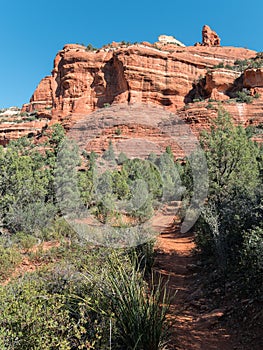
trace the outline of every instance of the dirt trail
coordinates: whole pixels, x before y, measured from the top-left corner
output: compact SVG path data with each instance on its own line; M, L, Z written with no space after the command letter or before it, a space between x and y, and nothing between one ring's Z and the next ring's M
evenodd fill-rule
M168 207L163 211L158 213L153 220L153 226L156 231L161 233L157 238L156 251L157 253L155 266L155 270L163 276L168 278L170 291L176 293L172 301L168 317L172 324L170 340L167 350L239 350L244 349L240 344L237 339L234 339L230 331L224 327L220 319L224 313L224 309L211 309L210 303L202 293L202 285L200 281L201 272L197 259L193 254L194 243L193 234L181 234L179 228L174 222L174 206L170 208ZM16 277L27 272L36 270L38 266L25 258L21 264L15 270L10 278L1 284L7 284L11 278ZM43 250L48 250L55 246L59 246L59 242L46 242L42 247Z
M193 254L194 242L192 234L181 234L178 227L174 225L172 215L168 212L155 219L154 226L162 233L158 237L156 248L157 254L155 269L164 276L169 277L169 288L173 291L177 293L171 305L169 316L172 324L171 331L171 341L169 345L169 349L184 350L225 350L242 349L232 337L229 331L223 327L220 319L224 313L224 309L212 309L208 306L209 302L203 295L199 278L201 273L198 264L197 259Z

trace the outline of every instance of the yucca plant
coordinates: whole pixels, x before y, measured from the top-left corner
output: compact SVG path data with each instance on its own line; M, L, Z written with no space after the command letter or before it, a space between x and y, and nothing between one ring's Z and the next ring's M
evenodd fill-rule
M153 239L146 242L145 243L139 244L135 247L128 249L128 253L131 259L132 264L136 264L134 266L140 267L141 271L145 272L146 274L147 275L151 273L154 262L154 258L155 254L154 248L155 240L154 241Z
M109 297L110 311L114 315L117 338L116 341L116 346L126 350L157 350L164 349L167 331L166 322L166 316L169 306L169 297L166 286L160 277L155 284L153 280L150 291L144 279L139 264L134 264L129 266L118 257L109 258L109 272L105 280L105 291Z

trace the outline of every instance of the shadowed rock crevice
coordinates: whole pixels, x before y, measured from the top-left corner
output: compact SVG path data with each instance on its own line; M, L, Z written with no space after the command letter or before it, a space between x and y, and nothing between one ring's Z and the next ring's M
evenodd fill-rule
M241 74L239 78L238 76L237 80L236 78L232 86L227 89L225 93L227 93L225 94L231 98L235 98L238 91L241 91L243 87L244 75L245 74Z
M105 82L104 86L101 85L101 94L96 91L98 99L97 102L97 107L101 108L105 106L105 104L112 104L114 101L119 102L129 102L130 97L129 94L129 86L127 81L125 77L123 64L115 54L104 66L101 71L102 71L103 75L99 75L101 82ZM93 88L94 83L90 86ZM99 85L97 83L97 90Z
M209 97L209 93L205 90L206 82L206 77L200 77L197 81L193 83L192 88L185 97L184 100L184 102L185 104L194 102L196 100L202 100Z

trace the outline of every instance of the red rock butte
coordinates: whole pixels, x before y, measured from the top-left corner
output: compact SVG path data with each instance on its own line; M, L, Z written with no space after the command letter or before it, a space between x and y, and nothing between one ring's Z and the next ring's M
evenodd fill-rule
M154 105L173 113L189 124L196 134L202 129L207 128L211 117L215 117L219 104L231 113L236 122L245 125L262 123L263 113L263 67L249 67L243 71L232 69L238 61L255 61L259 59L255 51L243 48L229 47L220 47L220 37L206 25L202 31L202 43L186 47L174 38L170 36L160 36L164 38L173 38L173 42L166 40L159 41L153 44L145 42L132 44L123 42L109 44L99 49L95 49L76 44L67 44L55 57L52 74L42 79L32 96L29 103L25 104L21 110L25 113L37 112L37 119L31 122L16 124L0 124L0 143L5 144L8 140L29 134L34 135L41 135L41 131L51 125L58 122L68 129L84 116L103 108L120 104L122 107L142 104L142 112L146 105ZM248 104L236 101L233 97L239 91L245 90L253 99L252 103Z

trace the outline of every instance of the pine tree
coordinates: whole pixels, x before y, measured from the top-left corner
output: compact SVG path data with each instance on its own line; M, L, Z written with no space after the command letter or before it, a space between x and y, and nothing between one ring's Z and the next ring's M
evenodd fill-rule
M56 198L57 204L60 209L61 213L66 216L71 218L80 215L81 206L80 195L78 184L79 183L78 179L77 168L80 164L80 159L77 145L73 142L69 140L65 139L60 146L57 156L56 166L54 172L55 189L56 193Z
M259 166L258 162L259 148L250 138L243 127L234 125L228 113L224 111L220 111L218 117L215 121L210 133L204 133L201 137L201 142L206 154L210 183L209 198L213 200L219 208L223 207L226 201L239 191L250 193L259 185Z

